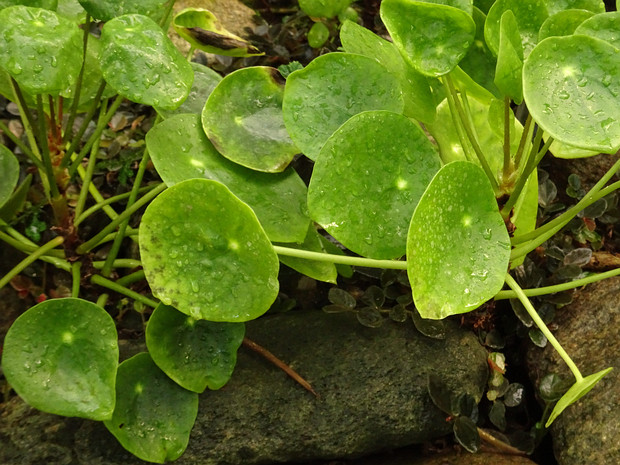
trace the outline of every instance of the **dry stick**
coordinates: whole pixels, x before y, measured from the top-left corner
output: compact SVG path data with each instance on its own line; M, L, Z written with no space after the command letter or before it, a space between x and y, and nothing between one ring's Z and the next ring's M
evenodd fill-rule
M477 426L477 430L481 439L504 453L514 455L527 456L527 453L512 446L497 438L483 429Z
M251 340L245 337L242 343L244 346L256 352L275 365L282 370L289 376L304 388L318 398L321 398L314 390L310 384L288 365L283 362L268 350Z

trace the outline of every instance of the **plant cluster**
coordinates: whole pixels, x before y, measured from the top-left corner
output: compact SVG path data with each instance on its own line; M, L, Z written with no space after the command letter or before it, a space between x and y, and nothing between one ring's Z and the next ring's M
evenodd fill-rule
M1 241L29 255L0 280L0 288L38 259L72 274L71 297L40 302L17 319L5 337L2 364L7 381L30 405L51 413L101 420L123 446L142 459L155 462L177 459L186 447L197 412L198 392L223 386L232 373L246 322L266 313L278 296L280 262L314 279L335 283L342 264L404 271L419 322L471 312L491 299L516 298L535 326L567 363L576 380L548 414L546 427L568 406L587 393L610 369L584 376L550 331L528 297L574 288L619 273L617 269L542 288L522 289L512 274L530 252L547 243L584 210L609 211L599 205L620 187L620 182L608 183L620 167L619 161L587 193L573 183L577 204L537 226L539 187L536 168L548 151L563 158L616 152L620 147L620 62L619 13L605 12L603 1L499 0L494 2L383 0L380 13L392 43L349 20L339 29L343 51L320 56L302 69L287 68L286 77L276 69L262 66L243 68L223 77L181 55L164 33L174 1L154 0L135 2L42 0L0 9L0 92L17 105L25 131L22 139L0 125L15 150L0 146ZM148 134L130 192L105 199L92 181L102 134L124 99L154 107L159 117ZM83 284L101 286L154 308L146 329L147 352L118 364L117 332L103 293L95 303L79 298ZM227 31L208 10L185 9L171 19L174 29L196 49L237 58L261 54L253 45ZM32 179L36 180L54 214L55 236L42 245L13 227ZM362 310L370 324L384 304L385 293L372 289ZM315 164L308 187L290 163L301 153ZM85 227L92 214L103 210L110 221L97 231ZM584 262L584 252L577 249L560 257L566 267ZM123 241L137 242L140 258L121 256ZM129 285L146 279L154 298L131 290ZM151 161L163 182L143 183ZM333 305L352 307L346 295L333 295ZM74 185L81 186L75 205L67 199ZM128 220L146 206L137 229ZM20 184L20 164L33 171ZM319 229L335 238L348 252L336 247ZM397 305L391 311L400 319L408 312ZM454 411L472 420L473 409ZM454 423L471 430L472 421L460 420ZM79 113L84 124L73 127Z

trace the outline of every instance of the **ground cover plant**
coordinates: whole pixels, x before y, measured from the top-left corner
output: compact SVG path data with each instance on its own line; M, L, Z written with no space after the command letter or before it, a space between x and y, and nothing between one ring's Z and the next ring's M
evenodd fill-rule
M80 7L70 2L40 1L36 7L1 3L0 92L18 106L25 138L16 137L4 124L0 128L14 150L0 145L0 240L28 256L0 279L1 288L37 259L72 274L71 297L46 300L26 311L10 328L3 347L2 365L7 381L27 403L46 412L101 420L124 447L145 461L160 462L177 459L185 450L197 411L199 392L222 387L231 375L247 322L266 313L278 296L280 262L314 279L336 283L339 264L406 271L416 309L421 319L436 320L472 311L491 299L515 298L567 364L576 379L544 420L548 427L561 412L588 392L610 369L583 375L527 298L573 288L620 273L615 270L540 289L522 289L511 273L531 251L548 241L580 212L617 190L620 182L608 183L620 167L619 161L573 207L541 225L536 224L538 197L537 166L547 153L566 158L616 152L620 147L620 61L617 12L605 12L602 1L499 0L495 2L383 0L380 13L392 43L349 20L339 30L343 51L320 56L304 67L247 67L223 77L181 55L162 30L169 22L193 47L226 56L257 56L261 51L223 28L211 12L189 8L170 18L172 3L160 0L130 3L80 1ZM157 109L157 123L149 130L130 192L105 199L92 181L102 133L125 99ZM154 308L145 331L148 350L118 365L118 339L114 322L105 308L107 293L92 302L80 298L85 283L101 286ZM40 188L55 218L54 238L41 245L15 228L32 181ZM308 187L290 164L301 154L315 163ZM98 230L87 227L90 216L103 209L110 221ZM140 258L121 256L123 240L137 242ZM152 162L162 182L143 183L147 165ZM146 279L152 296L129 289L130 284ZM130 217L146 207L137 229L129 227ZM70 186L81 187L75 203L69 201ZM465 416L459 417L459 427L471 426ZM20 165L32 172L20 180ZM343 248L336 247L322 232L330 234ZM73 127L79 113L84 124Z

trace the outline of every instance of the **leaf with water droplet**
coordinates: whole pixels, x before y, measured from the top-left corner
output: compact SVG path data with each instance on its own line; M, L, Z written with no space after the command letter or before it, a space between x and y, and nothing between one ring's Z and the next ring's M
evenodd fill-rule
M517 23L523 47L523 54L526 58L538 41L538 34L542 25L549 15L547 11L546 2L543 0L497 0L489 10L485 24L484 33L487 44L494 54L498 54L500 45L500 25L503 14L507 11L512 11Z
M284 170L299 151L291 139L285 127L281 108L284 89L284 83L279 73L275 68L263 67L250 67L238 70L225 77L217 86L209 97L202 113L202 124L205 132L213 144L223 156L238 164L258 171L269 172L280 172Z
M334 237L348 248L364 256L389 259L401 257L405 252L407 227L416 204L427 185L440 167L440 162L435 149L421 129L404 116L386 111L368 111L356 115L343 124L325 144L315 164L308 191L308 207L312 218L321 225Z
M403 100L399 81L374 59L359 55L343 53L329 53L315 59L303 69L291 73L287 79L282 106L285 125L293 141L306 156L315 160L325 142L339 127L351 117L365 110L385 110L401 113L403 109Z
M400 80L405 105L404 114L426 123L434 121L436 104L431 91L428 78L417 71L403 59L395 45L375 34L371 31L351 21L345 21L340 30L340 39L346 52L362 55L375 59Z
M19 177L19 164L17 159L10 150L3 145L0 145L0 173L2 173L2 181L0 184L0 207L2 207L10 198L13 191L17 184Z
M422 74L435 77L446 74L452 70L466 54L474 39L476 26L471 16L471 6L469 12L451 6L434 3L414 2L406 0L385 0L381 3L380 12L381 18L385 24L395 44L403 56Z
M575 31L575 34L581 34L597 38L605 41L616 48L620 49L620 11L614 11L595 15L581 23Z
M254 319L266 312L277 296L279 263L278 258L267 236L251 208L237 198L220 182L203 179L191 179L174 185L162 193L147 207L140 225L140 252L146 277L154 294L165 303L194 318L215 321L241 322ZM174 223L182 229L180 237L170 233L169 228ZM174 258L169 255L173 251L178 255Z
M125 97L135 102L170 110L177 109L188 96L193 80L193 71L191 66L157 24L146 16L134 13L114 18L104 25L101 35L102 52L100 58L103 75L107 83Z
M331 18L336 16L346 9L353 0L300 0L299 3L301 10L309 16L319 18Z
M613 369L610 367L586 377L579 381L575 382L565 394L558 401L550 415L545 425L548 428L552 423L565 409L585 395L606 375Z
M182 455L189 441L189 436L198 412L198 395L179 386L162 371L155 364L148 353L140 353L120 364L116 382L116 407L111 419L104 421L105 426L117 439L123 447L142 460L158 463L175 460Z
M517 22L512 11L509 10L503 13L500 23L500 36L497 63L494 82L504 95L510 97L517 105L523 101L522 86L523 50Z
M23 91L33 95L45 93L58 96L73 85L77 79L82 61L82 33L76 24L52 11L24 6L11 6L0 10L0 22L3 26L0 38L0 66L10 74L18 83Z
M213 322L202 320L196 320L178 311L172 307L160 304L150 317L146 331L146 345L156 365L178 384L186 389L199 393L203 392L207 387L213 390L219 389L227 383L231 376L236 363L237 351L244 337L246 326L242 323Z
M200 115L209 96L213 90L223 78L218 73L207 67L195 62L190 63L194 73L194 80L188 96L186 100L179 107L174 110L168 110L161 108L156 108L159 114L166 118L180 114L193 114Z
M603 13L605 10L605 3L601 0L545 0L545 1L549 14L552 15L565 10L574 9L586 10L595 13Z
M524 98L535 121L548 133L556 139L576 147L608 153L616 152L620 147L620 78L620 62L617 58L618 50L607 42L593 37L575 36L547 38L536 47L525 61L523 73Z
M160 21L166 9L164 4L169 0L78 0L84 9L94 18L104 21L108 21L116 17L127 14L139 14L147 16L156 21Z
M539 30L538 39L539 42L548 37L561 36L567 36L572 35L580 24L587 19L593 16L593 12L581 9L568 9L553 14L546 19Z
M510 240L503 219L499 213L493 190L483 170L473 163L456 161L444 166L433 179L420 200L411 220L407 242L407 270L416 307L423 318L440 319L450 315L471 311L495 295L503 286L510 254ZM460 247L452 247L455 242Z
M279 242L304 242L310 222L306 207L307 188L301 178L291 167L280 173L264 173L248 169L232 162L218 153L204 133L198 115L174 115L153 128L147 133L146 142L153 162L160 176L169 187L188 179L203 178L216 180L227 186L233 193L253 209L270 239Z
M8 382L28 404L42 411L61 415L103 420L111 417L115 403L115 383L119 352L114 321L102 308L90 302L74 298L47 300L29 309L14 322L5 337L2 360L3 371Z

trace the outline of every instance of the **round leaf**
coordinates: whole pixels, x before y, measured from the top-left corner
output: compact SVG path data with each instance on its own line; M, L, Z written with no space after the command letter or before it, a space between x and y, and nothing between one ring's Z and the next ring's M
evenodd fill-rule
M386 111L368 111L354 116L339 128L324 146L315 164L308 191L308 207L312 218L349 249L364 256L381 259L397 258L405 254L407 228L414 209L425 188L440 167L440 162L437 152L420 127L404 116Z
M179 107L174 110L167 110L160 108L156 108L159 114L166 118L170 117L177 114L193 114L200 115L210 94L222 79L218 73L207 67L198 63L192 62L191 64L194 74L194 79L188 97Z
M102 51L101 56L101 67L105 81L121 95L135 102L171 110L176 108L187 98L193 79L193 72L191 66L157 24L147 17L137 14L131 14L114 18L104 25L101 36Z
M353 0L299 0L299 5L303 12L312 17L323 18L331 18L336 16L347 8Z
M202 130L199 116L185 114L172 117L154 127L147 133L146 140L150 155L159 174L169 187L187 179L204 178L218 181L225 185L238 197L253 209L271 241L288 242L303 242L310 222L306 206L307 189L304 183L291 167L281 173L270 174L254 171L231 162L217 152Z
M572 35L577 27L584 21L593 15L591 11L576 9L571 9L567 10L561 11L548 17L542 25L539 31L538 40L541 41L547 37Z
M140 224L140 251L146 277L155 295L166 305L171 305L193 318L214 321L240 322L254 319L266 312L277 296L279 263L276 253L252 210L219 182L202 179L192 179L177 184L160 194L147 208Z
M423 318L440 319L448 316L473 310L499 292L503 286L510 255L510 240L503 220L499 212L492 188L482 169L472 162L456 161L444 166L433 179L420 200L411 220L407 242L407 269L415 304Z
M245 333L244 323L213 322L193 319L171 307L160 304L150 317L146 331L146 344L153 360L162 371L183 388L199 393L203 392L207 387L214 390L219 389L228 382L235 366L237 350L241 344Z
M381 4L380 11L381 17L394 42L401 52L421 74L437 77L446 74L452 70L466 54L474 39L476 27L471 15L460 9L444 5L406 0L384 0Z
M3 145L0 145L0 173L2 173L2 181L0 184L0 208L9 200L18 181L19 175L19 164L17 159L10 150Z
M607 42L618 49L620 49L620 12L617 11L611 12L595 15L581 23L575 31L575 34L580 34L598 38Z
M485 24L484 35L488 46L496 55L499 51L500 41L500 25L501 19L504 13L509 10L513 13L518 25L523 47L524 56L527 57L537 43L539 31L542 25L549 15L544 0L497 0L489 10Z
M116 384L117 402L112 418L104 422L105 426L117 439L123 447L142 460L158 463L175 460L182 455L189 441L189 436L197 415L198 407L198 395L182 388L163 373L154 363L148 353L141 353L119 364Z
M477 452L480 447L480 437L475 423L468 417L462 416L458 416L455 420L453 427L455 438L468 452L473 453Z
M292 139L305 155L312 159L316 159L323 145L336 129L352 116L366 110L385 110L401 113L403 109L403 101L398 80L374 59L363 56L343 53L330 53L314 59L307 67L290 74L286 82L283 104L284 119L286 127Z
M67 416L74 416L98 420L110 419L115 405L115 380L119 354L114 321L102 308L90 302L74 298L46 300L29 309L16 320L7 333L4 344L2 362L4 373L9 383L28 404L42 411Z
M20 5L24 5L26 4L30 7L42 8L49 10L56 10L58 4L58 0L4 0L0 0L0 9L6 8L10 6Z
M52 11L24 6L14 6L0 10L0 23L2 27L0 34L0 66L10 74L27 93L34 94L45 94L57 95L67 90L77 80L82 60L82 33L76 24Z
M202 113L202 124L205 132L217 150L231 161L255 170L267 172L279 172L285 169L298 151L288 134L284 125L281 106L284 89L284 83L276 69L267 67L251 67L238 70L225 77L217 86L209 97Z
M585 36L569 36L567 37L552 37L544 40L535 48L525 62L523 71L524 97L532 116L543 129L556 139L576 147L610 153L616 152L620 146L620 65L618 50L608 43L599 39Z
M603 13L605 10L605 6L604 1L600 0L545 0L545 3L550 15L556 14L561 11L572 9L578 9L590 11L596 13Z
M108 21L118 16L129 14L139 14L148 16L157 21L162 17L165 10L165 4L170 0L78 0L84 9L94 18L104 21Z

